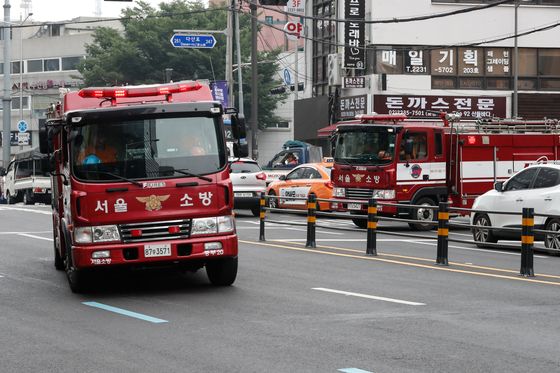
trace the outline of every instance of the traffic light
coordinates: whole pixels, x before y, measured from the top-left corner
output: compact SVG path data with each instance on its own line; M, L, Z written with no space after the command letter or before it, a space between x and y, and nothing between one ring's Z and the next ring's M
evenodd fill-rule
M285 86L280 86L270 89L270 94L272 95L279 94L283 94L287 91L286 90Z
M298 91L304 91L304 84L303 82L299 82L298 85ZM293 92L295 88L295 85L293 84L291 85L290 86L290 91L292 91Z
M289 0L259 0L259 4L261 5L272 6L286 6L288 1Z
M334 86L341 85L341 67L340 54L337 53L333 54L328 54L328 64L327 68L328 80L328 86Z

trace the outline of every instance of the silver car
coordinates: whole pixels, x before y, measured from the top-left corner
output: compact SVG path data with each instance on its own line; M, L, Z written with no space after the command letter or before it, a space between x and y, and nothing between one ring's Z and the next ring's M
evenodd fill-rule
M261 192L266 192L266 175L255 160L244 158L232 158L230 161L230 176L233 184L234 200L234 208L239 209L250 209L254 216L259 216L259 200Z

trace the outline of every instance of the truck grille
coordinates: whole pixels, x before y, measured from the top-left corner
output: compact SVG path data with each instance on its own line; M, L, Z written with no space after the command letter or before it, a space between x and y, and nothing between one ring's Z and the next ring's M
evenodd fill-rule
M351 199L368 199L372 197L373 191L372 189L356 188L346 188L346 198Z
M134 242L150 241L189 238L191 226L191 219L186 219L184 220L161 221L155 222L150 222L127 224L123 224L119 225L120 234L123 242L127 243ZM174 233L177 229L174 227L178 227L178 231Z

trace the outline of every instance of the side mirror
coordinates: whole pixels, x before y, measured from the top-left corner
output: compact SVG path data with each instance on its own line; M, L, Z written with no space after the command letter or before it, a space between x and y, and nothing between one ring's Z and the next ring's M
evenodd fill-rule
M502 192L503 190L503 182L501 181L497 182L495 182L494 185L494 189L499 192Z
M232 115L231 120L231 124L233 135L235 142L233 148L233 152L235 157L247 157L249 153L248 152L248 145L246 137L246 128L245 119L243 115L238 114L236 115Z
M286 180L286 175L280 175L278 179L282 181Z
M44 123L40 123L39 130L39 149L40 153L45 154L47 154L52 153L53 149L52 142L49 135L49 129L46 124L46 122L42 122Z

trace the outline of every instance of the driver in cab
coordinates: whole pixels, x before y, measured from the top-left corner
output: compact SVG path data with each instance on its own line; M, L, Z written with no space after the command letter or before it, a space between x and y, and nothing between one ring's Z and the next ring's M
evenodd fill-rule
M88 144L79 151L77 158L78 164L89 165L87 164L109 163L117 162L117 151L115 147L111 145L106 135L100 133L93 139L89 139Z

